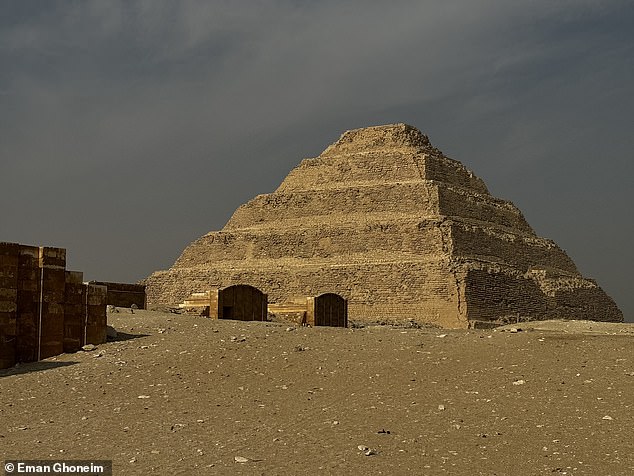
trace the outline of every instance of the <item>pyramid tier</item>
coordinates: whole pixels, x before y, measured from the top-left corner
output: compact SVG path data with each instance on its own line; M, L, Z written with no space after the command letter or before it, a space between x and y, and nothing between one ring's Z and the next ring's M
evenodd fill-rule
M473 328L481 325L522 322L526 320L545 319L568 319L606 321L623 321L623 315L612 299L593 281L578 275L562 274L555 270L549 270L549 278L542 274L545 270L534 269L524 275L514 272L515 270L482 263L477 264L473 262L459 270L462 295L465 303L467 318Z
M456 216L475 220L484 221L496 226L504 226L519 232L534 234L532 230L517 207L510 202L498 199L487 194L479 194L458 186L452 186L439 182L417 180L406 182L384 182L361 186L352 185L317 189L282 192L260 195L238 208L223 230L227 231L261 227L283 227L286 220L299 219L319 222L325 218L331 220L335 217L343 223L353 221L361 224L366 220L365 216L379 216L383 214L386 220L395 220L395 214L422 217Z
M435 156L419 151L411 152L375 151L371 153L352 153L334 156L323 154L317 158L305 159L287 177L278 188L276 192L292 192L302 190L310 190L336 188L354 186L417 181L434 181L462 187L480 194L489 194L484 182L458 162L449 158Z
M350 263L355 256L361 256L370 261L375 261L378 257L389 259L415 260L421 258L443 256L447 259L474 260L502 263L515 268L523 273L536 266L545 266L568 273L578 273L574 263L554 242L528 234L514 232L505 227L490 227L477 220L453 219L421 219L412 215L408 217L400 216L398 220L377 219L373 220L344 222L311 220L307 223L292 222L294 226L265 227L222 231L210 233L197 240L186 248L174 266L182 268L198 266L216 267L224 264L249 262L254 267L260 266L260 260L301 260L306 263L313 261L334 260L340 263Z
M168 302L181 302L194 292L199 290L225 286L238 282L248 283L267 292L270 303L286 302L291 296L311 296L335 289L349 298L349 315L361 320L383 320L389 322L396 322L416 316L424 316L424 320L442 326L453 326L458 297L453 276L446 261L429 259L409 262L401 260L389 262L354 262L350 264L330 264L297 260L294 264L286 262L278 263L272 260L254 265L250 262L237 267L225 263L210 270L206 267L194 268L176 268L166 272L159 272L152 275L153 288L160 287L162 291L161 298ZM367 282L367 275L375 276L370 286Z

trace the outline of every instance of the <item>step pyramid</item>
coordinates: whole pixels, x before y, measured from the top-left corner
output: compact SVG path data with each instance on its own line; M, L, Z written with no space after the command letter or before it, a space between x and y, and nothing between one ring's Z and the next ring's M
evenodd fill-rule
M270 303L282 303L296 296L312 296L327 292L337 293L348 299L349 320L395 322L412 320L452 328L477 327L527 320L556 318L623 321L622 313L595 281L582 277L572 260L553 241L536 235L518 208L510 202L492 196L483 181L457 161L444 156L419 130L404 123L350 130L316 158L305 159L291 171L274 193L259 195L238 208L222 230L210 232L189 245L169 270L156 272L146 279L149 305L175 305L196 291L236 284L251 284L268 294Z

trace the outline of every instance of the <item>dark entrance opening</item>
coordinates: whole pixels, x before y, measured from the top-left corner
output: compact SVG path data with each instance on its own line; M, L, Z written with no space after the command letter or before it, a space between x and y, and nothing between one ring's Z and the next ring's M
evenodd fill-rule
M267 317L267 306L268 300L266 294L254 287L249 285L233 285L226 288L218 290L217 299L218 318L248 321L265 321Z

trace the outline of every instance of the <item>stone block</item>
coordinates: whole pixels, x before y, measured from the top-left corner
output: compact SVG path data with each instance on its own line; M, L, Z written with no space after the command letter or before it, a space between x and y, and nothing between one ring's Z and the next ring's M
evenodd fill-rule
M15 359L16 339L17 329L16 312L4 312L0 309L0 369L11 367L15 364Z
M46 267L60 270L64 270L66 266L66 250L62 248L46 247L39 247L38 254L38 263L40 267L46 268Z

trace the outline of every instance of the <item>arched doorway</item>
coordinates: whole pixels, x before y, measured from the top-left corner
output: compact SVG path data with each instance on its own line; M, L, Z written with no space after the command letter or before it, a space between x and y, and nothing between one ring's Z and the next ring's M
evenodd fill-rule
M255 287L249 285L237 284L218 290L218 299L216 312L216 316L209 315L212 317L216 317L220 319L229 319L247 321L265 321L267 317L267 307L268 299L267 295Z

